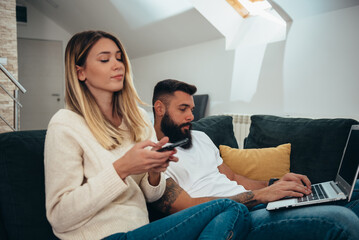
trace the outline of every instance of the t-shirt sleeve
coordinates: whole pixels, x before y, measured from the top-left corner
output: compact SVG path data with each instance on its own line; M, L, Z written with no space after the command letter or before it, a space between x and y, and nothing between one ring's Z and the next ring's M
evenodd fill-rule
M211 147L212 150L214 154L215 158L215 159L217 166L219 166L223 163L223 159L221 158L219 150L215 145L212 140L208 137L208 135L203 132L201 132L200 136L204 139L202 140L206 142L204 143Z

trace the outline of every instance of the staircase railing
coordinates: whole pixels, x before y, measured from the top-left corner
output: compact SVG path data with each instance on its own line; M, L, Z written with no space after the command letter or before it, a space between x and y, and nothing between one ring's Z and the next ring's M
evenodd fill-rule
M17 131L19 128L19 115L18 113L19 107L22 107L21 103L18 100L18 92L17 88L14 92L14 96L11 95L0 83L0 88L2 88L7 95L13 100L15 104L14 119L14 127L4 118L3 118L0 113L0 119L6 123L13 131ZM0 68L1 70L14 85L23 93L27 92L26 91L26 90L13 76L2 64L0 64Z

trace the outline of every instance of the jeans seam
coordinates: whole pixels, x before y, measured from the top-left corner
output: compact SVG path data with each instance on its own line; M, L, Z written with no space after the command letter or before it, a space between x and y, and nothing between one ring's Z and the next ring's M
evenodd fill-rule
M232 231L231 229L227 234L227 235L226 239L228 240L232 239L233 235L233 233L234 223L237 222L239 217L240 213L243 214L244 214L242 210L242 207L239 206L238 208L239 208L237 212L236 210L237 214L234 219L236 220L234 221L232 221L231 227ZM247 215L246 217L245 215L246 219L248 216L248 212L247 212L246 216ZM231 204L233 204L232 202Z
M197 212L193 214L187 218L183 221L174 226L161 234L154 238L155 239L160 239L165 235L174 229L183 224L184 224L194 217L195 217L203 212L209 208L215 205L219 205L219 201L216 201ZM238 219L239 214L238 212L237 217ZM233 226L232 224L232 228L233 230Z
M347 204L347 208L352 209L353 209L358 205L359 201L352 201L354 202L350 202L348 206Z
M177 224L171 228L164 232L160 235L153 239L158 239L162 238L162 236L173 230L175 228L176 228L181 225L187 222L188 222L188 220L192 218L201 213L210 207L211 207L216 204L216 205L219 203L215 202L208 206L193 214L187 218L183 221Z

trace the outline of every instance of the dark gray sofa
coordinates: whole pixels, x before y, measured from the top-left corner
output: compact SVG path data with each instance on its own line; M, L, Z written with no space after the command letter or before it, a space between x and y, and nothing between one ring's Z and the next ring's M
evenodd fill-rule
M39 130L35 131L21 131L0 134L0 240L16 240L20 239L35 240L56 239L46 218L45 207L43 152L46 130ZM257 148L275 146L288 142L292 142L291 165L291 170L310 176L314 182L331 178L336 172L332 170L337 168L347 135L352 124L359 124L353 119L322 119L318 120L285 118L265 115L254 115L252 119L250 133L245 143L245 148ZM193 123L193 129L204 131L213 141L217 147L221 144L229 146L234 148L238 146L233 133L232 119L228 116L210 116ZM162 217L150 208L149 211L151 220ZM325 166L327 170L318 173L317 166Z

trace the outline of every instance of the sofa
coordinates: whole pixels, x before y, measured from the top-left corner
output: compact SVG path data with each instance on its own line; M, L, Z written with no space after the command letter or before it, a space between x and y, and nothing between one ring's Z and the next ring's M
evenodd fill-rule
M22 239L33 240L58 239L53 235L51 227L46 218L45 207L44 178L43 153L46 130L37 130L33 131L23 131L4 133L0 134L0 239L5 240L9 239L13 240ZM313 182L332 179L335 175L350 127L358 121L351 119L324 119L290 118L266 115L252 115L251 120L250 132L244 143L245 148L264 148L277 146L284 143L291 143L292 149L290 156L290 171L308 175ZM234 148L239 148L233 133L232 117L219 115L206 117L193 123L193 129L204 131L212 140L216 146L225 145ZM149 213L151 221L161 217L157 212L149 207Z

